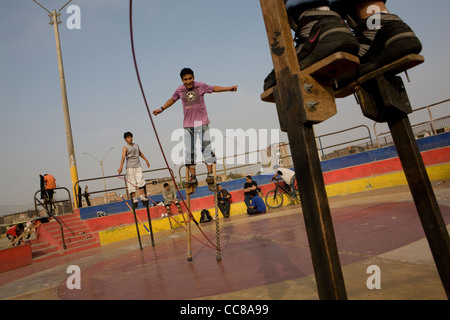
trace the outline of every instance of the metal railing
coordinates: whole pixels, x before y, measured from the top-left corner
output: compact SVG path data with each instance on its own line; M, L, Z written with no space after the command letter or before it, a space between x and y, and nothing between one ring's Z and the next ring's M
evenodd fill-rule
M353 143L355 142L359 142L364 140L369 139L369 142L365 144L367 145L366 146L363 150L367 150L371 148L373 148L373 142L371 133L369 128L365 125L361 125L357 126L342 130L333 132L328 134L321 135L316 137L318 141L320 151L322 156L322 160L326 159L326 154L325 156L324 150ZM325 147L323 147L322 142L322 138L325 137L341 134L347 132L358 129L363 128L367 129L368 135L361 138L356 139L348 140L344 142L335 144ZM370 142L370 146L367 144Z
M42 202L37 198L38 193L44 192L43 190L39 190L35 192L34 198L34 202L36 211L39 212L38 209L38 205L42 206L46 211L49 218L50 217L51 217L56 220L59 225L62 239L63 249L66 250L67 248L65 241L63 224L61 222L55 214L54 216L52 208L56 203L69 203L72 209L72 203L71 199L70 192L67 188L62 187L59 187L52 190L63 190L67 192L68 198L69 199L59 200L48 200L45 196L44 198L44 202ZM73 210L69 211L73 212ZM56 205L55 208L56 210Z
M244 164L231 166L227 166L226 161L228 159L243 157L256 153L256 159L258 159L258 153L261 151L259 150L255 151L252 151L235 155L224 157L216 160L217 164L221 163L220 164L221 168L216 165L216 175L220 175L222 172L225 176L225 181L229 180L228 177L227 172L230 172L234 170L246 168L250 168L256 166L261 166L261 161L257 160L256 162L248 164ZM180 186L184 187L185 180L185 175L182 174L182 170L187 165L183 164L178 168L178 174ZM203 172L201 173L197 173L197 176L202 176L207 175L207 172ZM246 172L249 173L251 172Z
M128 198L129 193L127 183L125 178L126 174L106 176L78 180L74 185L74 189L77 190L81 183L86 183L100 180L104 180L106 185L106 180L115 180L115 183L122 179L123 186L119 187L107 188L103 187L102 189L91 191L88 192L87 196L98 194L105 193L105 194L119 191L124 191ZM157 168L159 169L144 170L143 175L167 170L173 173L173 170L169 168ZM81 199L86 193L79 193L76 201L78 201L78 207L81 207ZM150 179L145 179L146 185L150 182L157 181L157 178Z
M426 106L413 110L412 114L426 109L429 116L429 121L422 122L411 125L416 138L420 138L431 135L435 135L441 133L450 131L450 117L449 115L442 117L434 118L432 114L431 108L441 105L445 103L450 102L450 98L442 101ZM384 132L378 133L376 128L379 123L375 122L373 128L375 135L377 143L378 148L386 146L393 145L393 141L390 132Z

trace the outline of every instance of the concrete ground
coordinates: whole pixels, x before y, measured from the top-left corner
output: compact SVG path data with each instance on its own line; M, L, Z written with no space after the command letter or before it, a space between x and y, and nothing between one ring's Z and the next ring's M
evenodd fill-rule
M131 239L70 255L59 257L0 274L0 299L25 300L48 300L57 299L68 300L139 299L162 300L197 299L216 300L317 300L318 296L307 238L300 205L293 205L256 216L238 215L225 220L220 219L221 262L216 262L216 251L192 239L193 262L186 261L186 232L180 228L155 234L156 246L152 248L149 235L141 237L145 248L140 251L137 239ZM416 210L407 186L399 187L329 198L337 242L348 298L354 300L445 300L446 296L431 254ZM446 225L450 227L450 182L432 182ZM67 279L72 275L66 272L69 265L79 266L81 271L81 289L68 290ZM368 279L372 274L368 272L368 267L374 265L379 267L381 288L369 290L367 286ZM200 225L208 237L215 244L215 222ZM193 224L194 235L203 242L208 242Z

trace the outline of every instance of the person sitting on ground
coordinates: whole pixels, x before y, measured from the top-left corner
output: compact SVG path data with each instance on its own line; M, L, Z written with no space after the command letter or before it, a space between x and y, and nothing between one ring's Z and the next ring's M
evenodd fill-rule
M362 76L410 54L419 54L422 49L422 44L409 26L396 15L390 13L386 5L387 0L285 0L286 7L291 27L295 33L296 49L301 71L306 68L336 52L344 52L359 56L361 66L337 80L342 86ZM273 70L266 78L264 82L264 91L276 85L275 74Z
M247 210L247 214L252 215L252 214L265 213L266 211L266 206L262 198L258 195L252 195L251 201L251 205L249 206Z

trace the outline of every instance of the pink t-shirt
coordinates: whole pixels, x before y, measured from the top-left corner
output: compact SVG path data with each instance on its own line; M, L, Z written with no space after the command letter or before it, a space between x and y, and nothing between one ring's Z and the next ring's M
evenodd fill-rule
M184 116L183 127L191 127L209 124L210 122L208 118L206 107L204 99L204 93L213 93L213 86L211 86L201 82L194 82L194 85L192 89L188 89L184 84L178 87L172 97L173 100L176 101L181 98L183 107Z

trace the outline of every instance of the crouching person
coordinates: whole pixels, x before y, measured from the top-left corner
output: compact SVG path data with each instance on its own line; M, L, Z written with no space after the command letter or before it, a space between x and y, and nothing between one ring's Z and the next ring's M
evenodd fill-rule
M247 210L247 214L251 215L252 214L265 213L266 211L266 206L262 198L258 195L252 195L251 201L251 205L249 206Z
M171 214L171 205L174 204L176 205L178 213L182 212L180 203L179 202L176 196L175 192L168 183L164 183L163 187L164 187L163 193L164 205L168 214Z

